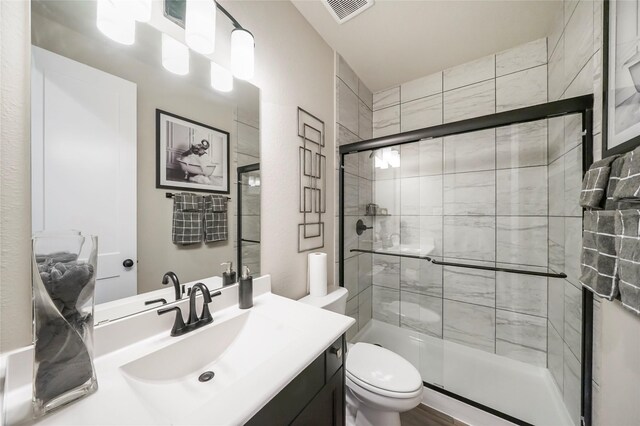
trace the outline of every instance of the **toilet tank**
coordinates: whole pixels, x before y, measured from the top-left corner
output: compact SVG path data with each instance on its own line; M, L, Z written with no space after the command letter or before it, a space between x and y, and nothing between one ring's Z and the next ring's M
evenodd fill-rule
M346 288L342 287L331 286L328 290L328 294L325 296L314 296L308 295L298 300L300 302L321 308L344 315L346 312L346 306L348 291Z

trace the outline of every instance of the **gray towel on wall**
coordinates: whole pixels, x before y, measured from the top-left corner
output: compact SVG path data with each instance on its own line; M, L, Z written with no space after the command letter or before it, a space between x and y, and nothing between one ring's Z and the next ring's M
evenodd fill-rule
M626 155L625 158L620 175L620 178L616 186L613 196L614 201L640 198L640 146Z
M580 206L593 209L603 209L606 197L605 194L609 180L611 165L618 156L616 155L594 162L584 176L580 196Z
M580 280L581 284L600 296L611 301L618 293L618 261L616 254L615 211L586 211L584 217L584 223L583 242L581 258L581 273Z
M209 195L204 197L204 237L206 243L220 241L224 241L228 239L227 200L227 196Z
M617 203L614 199L613 196L621 175L623 166L626 158L628 154L627 155L618 157L612 162L610 166L610 170L609 179L606 192L606 197L605 210L615 210Z
M616 250L619 261L619 286L620 296L623 306L637 313L640 313L640 229L639 225L640 219L640 210L636 209L630 209L628 210L619 210L615 211Z
M190 193L178 193L174 195L172 231L172 242L175 244L185 245L198 243L202 242L203 200L202 196Z

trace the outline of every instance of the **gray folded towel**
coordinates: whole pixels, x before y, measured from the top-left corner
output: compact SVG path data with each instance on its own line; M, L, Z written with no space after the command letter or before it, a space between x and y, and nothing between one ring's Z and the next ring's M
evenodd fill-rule
M614 201L629 199L640 198L640 146L626 155L621 172L619 181L616 186L613 196Z
M626 158L628 154L624 156L619 156L611 163L610 168L609 179L606 192L606 197L605 210L615 210L618 202L614 200L613 196L621 175L623 166Z
M640 230L639 226L640 216L640 210L636 209L630 209L628 210L617 210L615 216L616 250L619 261L619 279L620 296L623 306L637 313L640 313Z
M183 245L201 243L203 235L202 229L203 213L203 197L190 193L179 193L174 195L172 234L172 243Z
M209 195L204 197L204 226L204 238L206 243L220 241L224 241L228 239L227 202L228 201L226 196Z
M615 211L586 211L584 217L584 223L583 244L581 258L581 273L580 280L581 284L600 296L611 301L618 293L618 260L616 256Z
M582 207L594 209L600 209L604 208L605 192L610 175L611 165L619 155L614 155L598 161L594 162L586 173L583 179L579 202Z

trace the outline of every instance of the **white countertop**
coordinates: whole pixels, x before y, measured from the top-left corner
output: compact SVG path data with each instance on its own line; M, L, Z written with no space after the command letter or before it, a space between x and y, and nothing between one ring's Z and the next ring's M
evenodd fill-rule
M185 414L172 423L167 418L151 408L133 388L120 369L121 366L195 333L205 330L213 324L180 337L169 337L169 328L126 346L107 351L103 348L99 352L106 352L94 359L99 388L97 392L36 421L28 420L24 424L58 425L155 424L184 424L237 425L245 423L302 371L355 322L352 318L317 308L266 292L255 297L251 314L281 323L295 329L294 337L285 349L265 360L257 367L233 383L224 394L218 394L199 406L180 407ZM25 385L18 388L8 389L12 394L5 402L5 411L9 414L5 421L14 422L24 415L25 407L30 403L31 385ZM214 324L222 322L239 314L236 303L226 308L213 312ZM7 377L11 377L12 362L8 362ZM227 289L230 299L238 290ZM146 315L152 320L158 320L163 317ZM123 328L113 328L114 333ZM100 338L107 337L105 331ZM26 358L22 355L22 364Z

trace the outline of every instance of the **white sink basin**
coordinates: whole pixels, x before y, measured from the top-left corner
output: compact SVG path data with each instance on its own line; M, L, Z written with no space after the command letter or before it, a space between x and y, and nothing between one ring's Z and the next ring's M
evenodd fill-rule
M149 354L121 366L121 371L138 396L146 402L151 410L166 419L177 420L231 387L240 379L251 373L254 369L284 350L301 332L287 324L259 314L253 311L241 311L236 315L219 323L215 323L175 339L173 343ZM212 379L206 382L199 381L199 375L210 370L215 374Z

